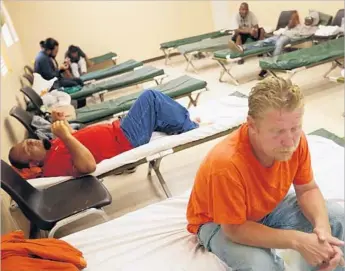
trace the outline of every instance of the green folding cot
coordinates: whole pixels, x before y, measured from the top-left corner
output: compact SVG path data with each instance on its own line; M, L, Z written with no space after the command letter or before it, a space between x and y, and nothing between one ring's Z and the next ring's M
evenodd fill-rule
M88 59L91 61L95 64L99 64L106 61L111 60L115 60L113 59L117 58L117 54L113 52L111 52L95 57Z
M142 92L142 91L136 93L128 95L118 98L106 101L98 104L86 106L82 108L76 110L76 118L74 121L86 124L98 121L102 119L111 117L115 114L122 114L130 109L132 105ZM202 80L197 79L184 75L163 84L150 88L151 89L160 91L172 98L176 99L184 97L189 97L190 101L188 107L193 104L195 107L202 91L207 90L207 82ZM195 95L196 93L196 97L193 100L192 94Z
M104 81L98 82L92 84L86 85L79 91L71 94L70 95L72 99L79 99L88 97L94 94L98 94L103 102L104 98L104 94L109 91L113 91L118 89L123 88L142 83L149 81L155 81L158 85L162 79L165 75L163 69L158 69L154 67L150 66L144 66L137 69L132 72L124 74L120 76L108 79Z
M132 59L129 60L122 63L108 68L95 71L87 73L79 77L84 82L94 80L98 80L117 75L127 72L132 71L133 69L143 65L143 63Z
M187 62L186 70L188 70L189 66L191 66L196 73L198 71L197 70L193 63L194 58L197 54L202 52L207 53L213 52L227 48L228 48L228 43L232 36L228 34L220 37L214 38L205 39L197 42L178 46L177 50L183 55Z
M220 74L219 81L222 82L223 76L227 73L236 86L240 84L234 77L231 73L231 69L233 66L233 64L243 59L264 54L270 56L274 50L276 46L263 46L265 47L260 47L246 51L242 54L236 52L232 52L230 49L226 49L214 52L213 59L217 61L221 68L222 68ZM297 10L289 10L287 11L282 11L279 16L277 25L276 30L283 28L287 26L292 14ZM320 17L319 25L329 25L332 19L332 16L325 14L321 12L318 12ZM308 41L313 41L313 36L308 38L302 38L290 43L286 47L293 46ZM245 43L252 42L254 41L250 40Z
M89 59L93 64L92 66L88 66L88 71L91 72L109 67L115 65L118 58L118 56L117 54L113 52L111 52L95 57L89 58Z
M160 48L163 52L165 56L165 64L167 64L170 57L171 51L175 50L177 47L182 45L194 43L205 39L211 39L220 37L228 34L227 32L223 30L219 30L219 31L210 32L203 34L184 38L167 42L165 42L160 44Z
M332 64L331 68L324 74L324 78L327 78L328 74L337 67L343 67L343 65L339 60L344 58L344 37L336 39L327 41L323 43L318 44L311 47L302 49L270 58L265 58L260 61L260 66L261 68L269 71L272 75L276 76L275 72L284 72L288 73L290 78L299 71L303 70L326 63L331 62Z

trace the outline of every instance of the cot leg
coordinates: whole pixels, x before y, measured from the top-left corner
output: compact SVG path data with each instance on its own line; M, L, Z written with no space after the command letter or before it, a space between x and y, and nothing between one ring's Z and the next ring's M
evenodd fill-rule
M162 49L163 52L165 56L165 65L167 65L169 60L170 60L170 57L169 48L166 52L166 49Z
M148 163L148 176L151 176L152 174L152 169L153 167L151 163Z
M185 70L188 71L189 66L191 66L192 67L194 72L197 73L198 73L197 69L196 68L192 62L194 58L194 56L192 53L189 58L188 58L187 54L183 54L183 55L187 62L187 65Z
M272 72L274 71L268 70L268 73L275 77L279 77L275 74L277 73Z
M324 78L328 78L326 77L339 65L335 62L336 61L332 62L331 68L323 75Z
M288 79L291 79L296 73L296 71L292 70L288 72Z
M331 67L323 76L325 78L327 78L330 73L337 67L343 68L343 64L341 63L337 60L336 60L332 62L332 66Z
M189 101L187 108L189 109L192 105L195 107L197 106L198 101L201 94L201 92L198 92L194 100L191 94L188 95Z
M159 158L159 159L151 161L149 163L154 170L161 185L167 197L170 198L172 195L161 173L159 167L160 167L160 163L162 159L163 158Z
M228 68L227 69L226 64L220 61L217 61L219 65L220 65L222 69L220 73L219 82L225 82L222 80L225 73L227 73L232 81L233 81L234 84L238 86L239 84L239 83L236 79L231 73L230 71L232 67L231 66Z

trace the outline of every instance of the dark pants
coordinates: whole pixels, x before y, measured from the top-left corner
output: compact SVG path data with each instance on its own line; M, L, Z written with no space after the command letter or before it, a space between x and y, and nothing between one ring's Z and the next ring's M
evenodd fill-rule
M158 91L152 90L146 90L140 95L131 108L128 113L123 119L121 123L121 128L133 147L137 147L145 144L149 142L154 131L163 132L170 135L173 134L179 134L197 128L198 124L194 122L190 119L188 110L168 96Z
M60 77L62 78L58 78L58 80L54 82L53 88L57 89L63 87L65 88L69 87L82 86L84 85L83 81L79 78L68 78ZM77 109L86 105L86 98L77 100Z
M254 41L258 41L260 37L262 31L264 31L263 28L259 28L258 30L258 34L257 37L252 36L251 34L243 33L235 34L232 38L233 41L236 42L238 36L242 37L241 38L241 44L245 44L246 42L249 38L253 40Z
M58 78L58 83L60 87L69 87L82 86L84 85L82 80L79 78L60 78L59 80Z

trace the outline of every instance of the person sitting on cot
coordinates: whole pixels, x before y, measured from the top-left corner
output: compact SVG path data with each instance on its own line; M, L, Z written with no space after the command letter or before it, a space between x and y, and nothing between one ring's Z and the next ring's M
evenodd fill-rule
M293 13L289 21L288 26L282 31L278 31L274 36L258 41L254 43L250 43L242 45L238 45L231 40L230 39L228 44L231 51L242 54L246 51L269 46L274 46L273 56L280 55L283 51L284 47L288 44L295 42L301 39L305 39L314 35L318 28L317 24L319 23L319 16L317 12L312 12L309 16L305 17L304 24L299 23L298 13ZM264 78L267 74L267 70L262 70L259 75L259 79Z
M268 77L254 85L249 95L247 121L214 147L206 156L197 172L187 208L188 231L195 235L200 245L224 262L230 270L245 271L287 271L283 259L277 255L275 249L291 249L301 254L301 262L300 271L344 271L344 251L345 219L343 207L334 201L326 201L318 186L312 163L312 159L307 138L302 129L305 104L303 92L298 86L282 78ZM295 190L290 192L290 188Z
M73 77L78 78L82 75L86 73L87 73L87 65L91 66L92 64L89 60L84 52L78 46L70 45L65 55L66 59L68 60Z
M163 132L169 135L183 133L199 127L200 119L198 118L194 121L191 120L187 109L166 95L158 91L152 90L145 90L138 98L132 106L127 115L120 120L116 120L112 123L89 126L77 131L73 130L65 119L63 114L55 111L52 115L53 122L52 127L52 132L57 138L53 140L43 140L27 139L15 145L10 149L9 156L9 160L12 165L17 168L26 168L32 166L39 166L43 168L43 177L68 176L77 176L91 173L95 171L96 165L102 161L113 157L119 154L148 143L154 131Z
M264 39L265 32L263 28L259 27L258 20L254 13L251 11L249 9L248 3L244 2L245 3L241 3L239 10L234 19L235 34L232 38L232 41L239 45L243 44L250 38L255 41Z

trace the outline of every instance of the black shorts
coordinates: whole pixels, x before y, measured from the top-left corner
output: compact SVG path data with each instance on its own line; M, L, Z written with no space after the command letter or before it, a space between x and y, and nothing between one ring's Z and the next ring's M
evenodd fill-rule
M245 44L248 39L249 38L250 38L254 41L258 41L262 31L264 31L263 28L259 28L258 31L258 36L256 37L254 37L250 34L244 33L246 34L239 33L241 34L235 34L232 38L233 41L236 42L237 36L240 35L241 37L241 43L244 44Z

